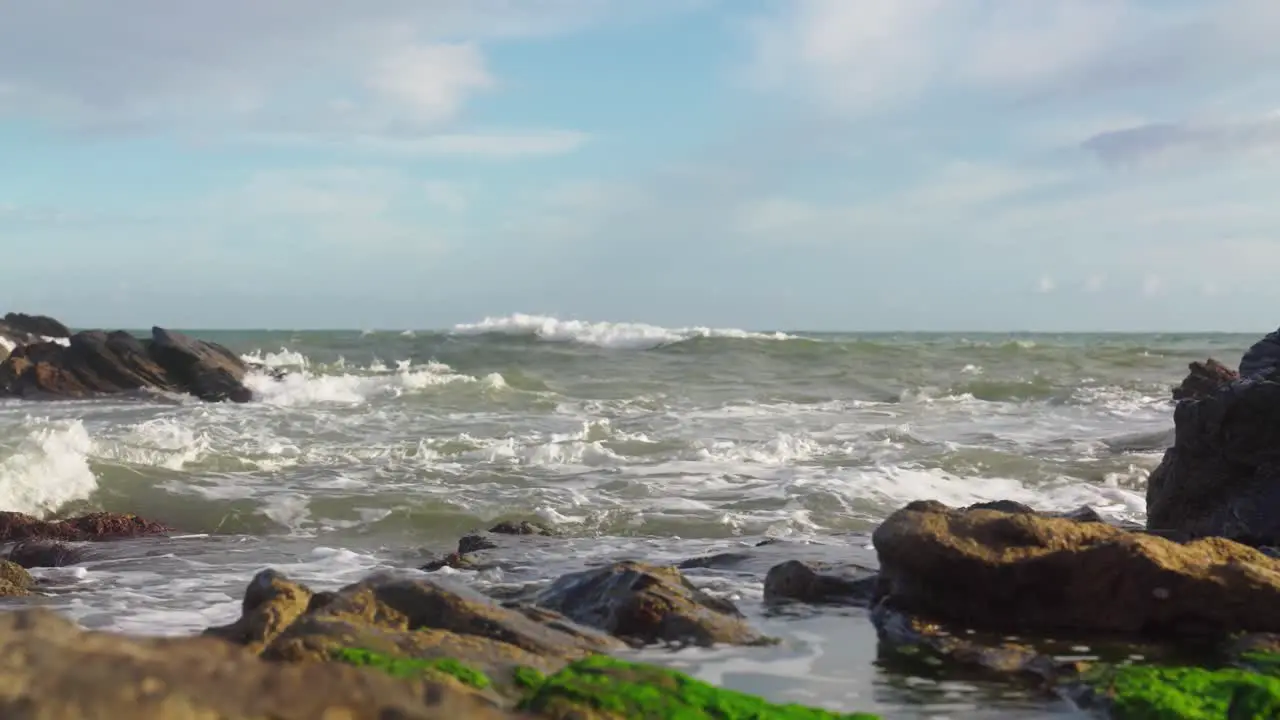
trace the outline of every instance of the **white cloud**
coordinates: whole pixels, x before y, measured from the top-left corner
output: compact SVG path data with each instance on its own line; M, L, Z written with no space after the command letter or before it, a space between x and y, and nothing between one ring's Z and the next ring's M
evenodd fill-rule
M1104 287L1106 280L1106 276L1101 274L1090 274L1085 280L1083 287L1085 292L1092 293L1100 292Z
M1147 274L1142 278L1141 290L1142 294L1147 297L1153 297L1158 295L1163 292L1165 285L1165 281L1161 276L1154 274Z
M1042 275L1039 279L1037 285L1037 290L1039 293L1046 294L1054 292L1057 288L1057 285L1054 279L1048 275Z
M1142 0L797 0L753 25L754 55L751 78L762 87L783 91L799 90L833 109L862 114L895 109L934 90L992 94L1017 100L1090 95L1154 84L1174 85L1266 75L1269 71L1259 63L1280 58L1280 51L1267 29L1280 20L1277 4L1266 0L1222 0L1179 8Z
M432 205L455 213L467 210L470 204L467 190L457 183L441 181L430 181L425 184L423 189L426 200Z
M551 130L545 131L398 134L276 133L257 133L246 135L242 141L257 144L308 147L376 155L438 157L471 157L497 160L512 158L553 156L574 152L590 141L592 136L584 132Z
M1092 153L1105 164L1115 167L1130 167L1146 165L1166 165L1199 157L1218 158L1240 155L1250 156L1262 153L1274 153L1280 149L1280 113L1272 113L1262 117L1245 120L1195 124L1187 123L1149 123L1096 134L1081 144L1082 148Z
M410 45L390 51L381 58L374 67L369 83L373 89L408 109L415 119L426 124L432 124L451 119L457 114L469 94L492 87L494 82L485 65L484 57L474 44L429 44L425 45Z

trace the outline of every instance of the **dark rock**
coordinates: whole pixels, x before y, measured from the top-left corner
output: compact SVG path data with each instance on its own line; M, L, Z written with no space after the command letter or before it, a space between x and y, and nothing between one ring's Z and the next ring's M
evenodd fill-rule
M514 566L529 563L528 554L532 550L562 543L563 539L557 538L550 532L537 532L543 528L534 524L509 524L501 523L489 532L472 532L460 538L456 551L429 561L420 567L424 571L433 572L445 567L458 569L481 570L496 568L508 569Z
M511 535L529 535L552 536L555 535L550 529L543 525L532 521L511 521L509 520L500 522L489 529L489 533Z
M877 562L874 551L870 549L870 536L865 534L827 535L820 541L799 541L771 538L732 550L683 560L676 567L682 570L706 570L736 574L763 580L772 568L786 562L795 561L833 567L846 565L866 568L873 572Z
M1280 382L1245 379L1222 387L1205 397L1180 402L1174 411L1175 431L1174 445L1166 451L1161 464L1150 475L1147 486L1148 528L1181 531L1193 537L1219 536L1257 545L1280 545Z
M85 630L47 610L22 610L0 614L0 656L13 660L0 666L0 717L22 720L82 719L87 720L194 720L201 719L236 720L315 720L323 718L354 720L450 720L468 718L487 720L517 717L495 708L492 703L457 683L426 678L399 679L380 671L336 663L301 665L265 662L244 649L214 638L138 638Z
M1275 374L1280 365L1280 329L1267 335L1252 346L1244 353L1239 365L1239 376L1246 379L1267 378Z
M869 606L876 595L876 590L879 580L874 570L854 565L836 565L802 562L793 560L777 565L768 572L764 584L764 602L769 603L796 602L819 604L835 604L861 606Z
M1212 357L1203 362L1193 362L1189 364L1189 373L1179 386L1173 390L1172 397L1176 400L1201 398L1210 395L1220 387L1240 379L1240 373L1224 365Z
M78 563L83 560L84 554L80 548L61 542L53 542L42 540L18 542L9 552L7 559L27 569L41 567L62 567Z
M156 328L150 341L143 341L126 332L85 331L72 335L67 346L49 342L35 343L16 348L0 366L0 395L30 398L81 398L147 389L191 394L209 401L230 400L241 402L251 399L251 392L241 383L247 368L233 353L220 346Z
M167 533L169 529L161 524L145 520L134 515L100 512L60 521L45 521L17 512L0 512L0 542L9 542L29 540L92 541L130 538Z
M329 660L341 648L356 647L393 657L431 659L449 657L481 670L503 689L514 692L514 672L521 665L552 673L571 660L621 648L620 642L596 631L576 626L563 616L544 609L534 613L503 607L468 589L427 580L409 580L375 576L332 593L318 594L274 571L262 571L247 589L241 618L228 626L207 629L206 633L258 651L264 659L296 662Z
M730 601L714 597L696 588L676 569L628 561L562 576L537 596L537 605L557 611L578 622L604 631L636 645L657 643L709 645L716 644L760 644L770 641L749 626L741 613Z
M933 501L912 503L889 517L873 534L881 565L880 600L908 613L980 629L1033 633L1109 633L1163 637L1182 637L1242 631L1280 631L1280 615L1274 611L1280 599L1280 562L1248 547L1220 538L1207 538L1180 545L1155 536L1128 532L1102 523L1085 523L1030 514L979 510L957 510Z
M47 316L10 312L3 317L3 324L8 327L19 332L43 338L68 338L72 334L69 328L57 320Z

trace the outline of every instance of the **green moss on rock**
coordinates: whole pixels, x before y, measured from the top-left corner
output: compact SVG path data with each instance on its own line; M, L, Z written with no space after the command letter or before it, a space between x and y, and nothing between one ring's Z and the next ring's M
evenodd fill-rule
M843 714L797 705L772 704L760 697L716 687L675 671L653 666L630 663L605 656L593 656L575 662L538 684L520 704L520 708L552 719L584 716L598 720L611 719L746 720L875 720L875 716L860 714Z
M1106 697L1112 717L1116 720L1256 720L1280 717L1280 679L1271 676L1234 668L1215 670L1186 667L1169 667L1132 665L1110 669L1094 687Z
M367 650L351 648L342 648L334 652L335 659L352 665L375 668L397 677L415 677L427 674L437 674L449 676L468 686L482 690L490 687L491 681L484 673L452 658L416 659L394 658Z
M545 682L546 678L542 672L536 669L525 666L520 666L514 670L513 675L516 685L526 690L535 690Z

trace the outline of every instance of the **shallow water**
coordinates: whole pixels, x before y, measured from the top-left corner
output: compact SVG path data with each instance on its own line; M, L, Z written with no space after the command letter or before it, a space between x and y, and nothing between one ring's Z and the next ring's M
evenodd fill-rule
M180 528L186 536L112 544L78 566L43 572L52 592L40 600L92 626L152 634L186 634L236 617L244 587L254 572L269 565L321 588L335 588L375 569L407 571L452 548L460 534L500 517L538 517L571 537L559 545L539 546L517 567L476 573L442 570L452 581L480 585L544 582L563 572L621 557L675 561L772 537L826 542L830 558L874 557L863 534L909 500L932 498L951 504L1007 498L1058 511L1089 504L1120 518L1143 520L1145 476L1157 463L1173 424L1168 392L1191 360L1214 356L1232 363L1255 337L1222 335L816 335L578 323L516 316L442 332L195 332L273 367L293 371L283 382L254 377L260 400L244 406L210 405L170 396L65 403L0 402L0 507L39 514L97 508L136 512ZM759 575L690 570L695 581L736 600L758 625L785 641L777 648L643 653L721 683L774 697L901 718L1024 718L1073 716L1065 704L1017 689L904 675L877 666L874 631L861 611L766 615Z

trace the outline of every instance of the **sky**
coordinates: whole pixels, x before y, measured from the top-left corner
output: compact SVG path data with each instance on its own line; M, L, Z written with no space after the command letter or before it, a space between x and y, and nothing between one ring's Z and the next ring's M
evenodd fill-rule
M0 307L55 315L76 327L435 328L520 312L589 320L801 330L1271 330L1280 316L1280 3L1267 0L222 0L0 0Z

